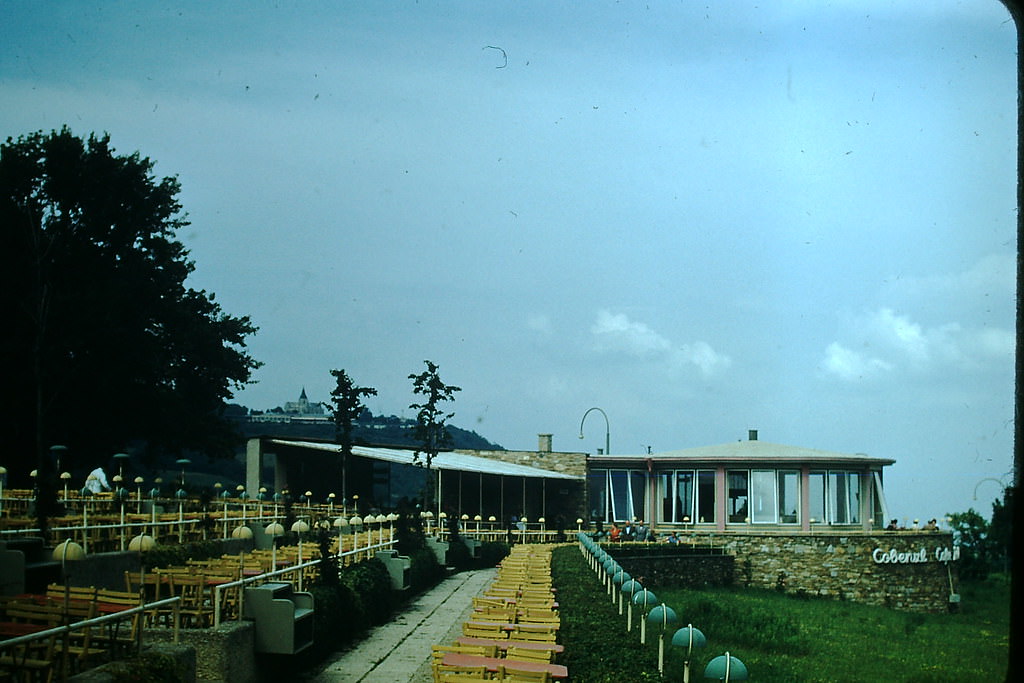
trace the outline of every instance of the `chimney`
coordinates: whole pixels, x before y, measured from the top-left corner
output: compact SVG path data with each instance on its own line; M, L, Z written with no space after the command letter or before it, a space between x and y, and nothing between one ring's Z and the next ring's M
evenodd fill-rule
M552 434L538 434L539 441L538 452L545 453L552 453Z
M748 439L751 441L758 441L758 429L748 429Z

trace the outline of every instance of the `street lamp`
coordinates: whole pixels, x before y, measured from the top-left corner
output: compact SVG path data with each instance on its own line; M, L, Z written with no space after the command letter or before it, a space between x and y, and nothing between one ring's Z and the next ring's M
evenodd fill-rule
M717 656L709 662L704 672L704 678L725 681L734 681L747 680L749 675L746 667L740 660L732 656L727 650L724 655Z
M687 647L684 663L684 672L683 683L689 683L690 677L690 663L692 652L694 647L702 648L706 646L706 638L700 630L693 627L691 623L685 627L681 628L673 635L671 643L674 646Z
M677 616L673 609L662 603L652 609L647 616L647 620L654 626L660 624L661 628L659 636L658 655L659 669L659 673L664 673L664 654L665 634L670 624L675 624L677 620Z
M583 429L586 418L592 411L597 411L601 413L605 420L606 424L606 438L605 453L606 455L610 454L610 424L606 413L600 408L596 407L592 407L585 412L581 421L579 437L582 441L584 437Z

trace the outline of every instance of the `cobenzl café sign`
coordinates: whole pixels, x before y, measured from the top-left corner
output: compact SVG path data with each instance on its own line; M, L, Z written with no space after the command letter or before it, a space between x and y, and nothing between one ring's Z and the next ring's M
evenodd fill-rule
M918 564L932 561L943 562L955 561L959 559L960 551L959 545L952 548L937 547L931 555L925 548L912 552L899 551L894 548L887 550L880 547L873 549L872 558L876 564Z

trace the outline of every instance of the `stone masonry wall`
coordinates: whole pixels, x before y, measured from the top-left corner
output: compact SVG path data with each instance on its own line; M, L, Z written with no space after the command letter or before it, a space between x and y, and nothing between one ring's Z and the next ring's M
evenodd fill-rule
M680 534L682 542L724 549L735 556L735 584L746 585L883 606L906 611L929 612L944 612L956 607L959 588L957 561L952 559L952 536L944 532L907 533L903 532L883 533L868 535L816 534ZM876 558L891 561L876 562Z
M587 453L575 452L523 451L473 450L471 451L458 451L482 457L509 463L535 467L541 469L583 477L587 474Z

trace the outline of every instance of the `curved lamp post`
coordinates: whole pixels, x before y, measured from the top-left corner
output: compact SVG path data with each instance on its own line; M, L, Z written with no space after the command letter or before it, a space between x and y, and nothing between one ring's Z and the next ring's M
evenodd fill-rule
M690 677L690 661L694 647L702 648L706 646L706 638L700 630L693 627L691 623L686 626L676 631L672 638L671 642L672 646L687 647L684 662L684 670L683 683L689 683Z
M747 680L749 674L744 664L738 659L732 656L727 650L724 655L716 657L709 662L704 671L704 678L723 681L734 681Z
M659 640L658 649L659 673L664 673L664 656L665 634L670 624L673 625L677 622L677 616L673 609L662 603L651 610L647 617L647 621L652 624L652 627L660 626Z
M606 424L606 436L605 455L610 454L610 424L606 413L600 408L596 407L592 407L585 412L581 421L579 437L582 441L584 437L583 429L586 418L592 411L597 411L601 413L605 420Z

